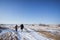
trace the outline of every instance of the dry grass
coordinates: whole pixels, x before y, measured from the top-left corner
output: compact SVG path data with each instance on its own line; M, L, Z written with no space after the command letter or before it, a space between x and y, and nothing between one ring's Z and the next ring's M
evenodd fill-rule
M6 33L2 35L0 35L0 40L17 40L17 37L15 35L12 39L12 37L10 33Z
M49 38L53 39L54 40L60 40L60 36L51 34L52 33L42 31L38 33L41 34L46 37Z

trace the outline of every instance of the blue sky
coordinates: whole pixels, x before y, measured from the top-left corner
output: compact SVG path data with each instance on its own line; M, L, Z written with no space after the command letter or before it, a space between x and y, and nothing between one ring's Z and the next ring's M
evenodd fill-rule
M34 23L37 24L41 23L46 24L60 24L60 1L58 0L8 0L2 1L0 0L0 23L9 24L19 24L23 23L26 24L30 24Z

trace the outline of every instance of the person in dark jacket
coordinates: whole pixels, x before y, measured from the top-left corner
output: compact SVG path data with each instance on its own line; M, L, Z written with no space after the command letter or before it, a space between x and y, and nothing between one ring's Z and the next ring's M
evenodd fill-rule
M16 24L15 29L17 32L17 27L18 27Z
M23 31L24 25L22 24L19 26L21 27L21 31Z

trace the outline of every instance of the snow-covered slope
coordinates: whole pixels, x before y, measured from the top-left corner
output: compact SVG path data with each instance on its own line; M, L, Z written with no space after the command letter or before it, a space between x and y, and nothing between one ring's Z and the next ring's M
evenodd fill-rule
M0 35L2 35L7 32L10 32L12 36L13 37L14 37L15 33L18 39L19 40L49 40L49 39L41 35L38 35L36 31L35 33L35 31L28 28L25 28L21 33L21 30L19 28L17 32L15 30L5 29L7 30L2 30L2 33L1 31Z

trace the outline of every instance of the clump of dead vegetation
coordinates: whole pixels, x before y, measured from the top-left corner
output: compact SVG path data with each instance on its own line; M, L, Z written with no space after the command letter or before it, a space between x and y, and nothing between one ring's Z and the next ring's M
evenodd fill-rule
M35 26L33 23L32 26Z
M48 26L49 28L49 25L43 24L39 24L39 26Z
M60 24L57 26L60 27Z

